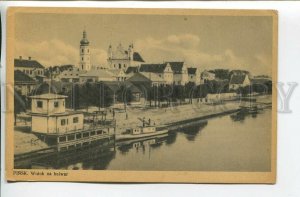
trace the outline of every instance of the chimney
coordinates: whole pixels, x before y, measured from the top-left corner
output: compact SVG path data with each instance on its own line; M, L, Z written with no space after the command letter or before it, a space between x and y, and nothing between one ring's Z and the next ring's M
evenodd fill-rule
M31 57L29 55L28 60L31 60Z
M19 56L19 59L22 60L22 56Z

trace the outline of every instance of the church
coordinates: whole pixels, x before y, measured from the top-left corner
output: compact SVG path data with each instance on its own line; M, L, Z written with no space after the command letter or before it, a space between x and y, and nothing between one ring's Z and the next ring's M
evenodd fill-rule
M145 62L139 53L134 51L134 47L133 44L131 44L129 45L127 50L125 50L121 43L114 49L111 45L109 45L108 52L108 60L107 60L109 68L111 69L115 69L122 70L126 71L128 67L137 67L141 65L141 64Z

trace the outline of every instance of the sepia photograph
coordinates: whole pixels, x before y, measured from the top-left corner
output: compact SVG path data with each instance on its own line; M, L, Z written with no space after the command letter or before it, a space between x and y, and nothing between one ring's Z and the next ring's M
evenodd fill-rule
M270 10L208 10L186 9L149 9L27 8L16 7L8 9L7 20L7 68L6 161L7 180L16 181L68 181L101 182L164 182L221 183L276 183L276 127L277 91L273 86L277 81L277 12Z

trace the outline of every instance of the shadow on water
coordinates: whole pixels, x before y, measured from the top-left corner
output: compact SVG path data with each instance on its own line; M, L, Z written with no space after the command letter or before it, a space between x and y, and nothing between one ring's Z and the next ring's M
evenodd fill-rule
M248 111L242 110L238 112L231 115L230 116L231 120L235 122L241 122L241 123L247 118L256 118L258 114L262 114L264 112L262 111L257 110L255 111Z
M157 148L161 146L161 145L169 139L169 135L167 134L164 135L147 138L126 141L124 142L120 142L116 144L117 148L117 149L122 155L126 155L131 149L138 151L142 150L144 154L145 150L146 147ZM172 143L176 141L174 139ZM170 135L173 136L175 135Z
M107 144L109 145L89 146L78 149L70 150L62 152L57 152L40 155L39 157L35 158L26 161L17 162L15 168L20 169L24 168L29 169L67 169L71 170L86 169L98 169L96 170L106 169L112 159L113 160L115 157L115 149L114 144Z
M200 121L192 123L192 124L181 127L171 131L175 134L175 137L172 142L173 144L176 140L176 138L177 132L181 132L185 134L186 139L189 141L195 141L195 139L201 131L202 130L207 126L208 122L208 121Z

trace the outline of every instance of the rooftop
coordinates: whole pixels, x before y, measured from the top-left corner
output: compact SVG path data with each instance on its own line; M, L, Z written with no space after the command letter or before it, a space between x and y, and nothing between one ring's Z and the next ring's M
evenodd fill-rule
M20 59L14 59L14 66L16 67L20 67L35 68L39 68L44 69L44 66L39 63L38 61L29 59L22 59L22 57L18 58Z
M49 100L56 99L60 99L67 98L67 96L63 95L55 94L51 93L47 93L45 94L30 96L30 98L35 99L45 99Z
M244 81L246 76L245 74L239 74L235 75L232 75L230 82L230 84L243 84Z
M36 82L35 80L26 74L19 70L15 70L14 73L14 80L16 84L21 83L31 84L35 84Z
M187 67L188 73L189 74L195 74L197 70L197 68L193 68L189 67L188 69Z

